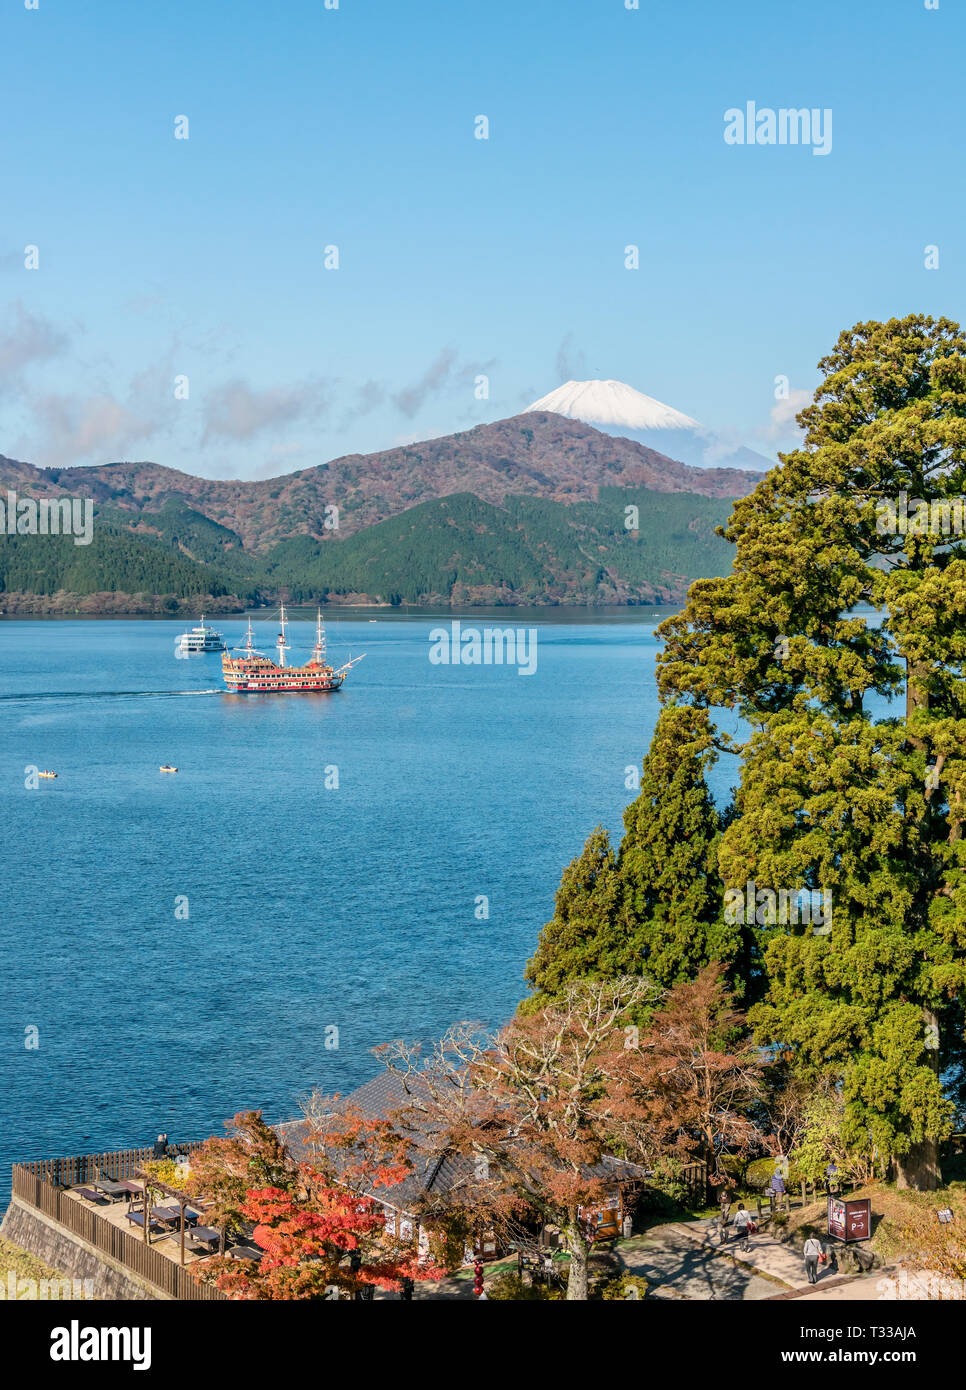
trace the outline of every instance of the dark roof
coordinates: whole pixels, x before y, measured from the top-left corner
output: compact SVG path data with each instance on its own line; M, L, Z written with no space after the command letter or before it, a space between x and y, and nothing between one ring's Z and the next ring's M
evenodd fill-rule
M473 1157L438 1150L428 1126L420 1126L419 1115L414 1115L408 1127L413 1137L409 1158L414 1168L401 1183L371 1192L378 1201L408 1213L419 1200L453 1191L474 1178L476 1167ZM414 1095L428 1095L428 1088L416 1075L405 1076L387 1069L340 1100L333 1107L333 1116L346 1109L356 1110L367 1119L378 1119L405 1109ZM276 1124L273 1128L294 1158L305 1161L312 1157L308 1139L308 1123L304 1118ZM646 1177L646 1169L606 1154L599 1164L588 1170L588 1176L638 1181Z
M419 1198L451 1190L475 1173L473 1159L437 1152L427 1127L420 1126L418 1116L414 1116L409 1127L413 1140L409 1155L413 1169L403 1181L388 1188L381 1188L371 1194L380 1201L406 1212ZM428 1088L415 1077L404 1077L399 1073L386 1069L371 1080L339 1100L333 1107L333 1116L347 1109L358 1111L365 1119L378 1119L406 1108L414 1094L428 1095ZM273 1128L295 1158L303 1161L311 1158L307 1120L301 1119L276 1124Z
M428 1098L429 1089L425 1082L420 1082L418 1076L404 1076L385 1067L382 1072L340 1100L341 1106L359 1111L368 1119L378 1119L391 1111L405 1107L413 1096Z

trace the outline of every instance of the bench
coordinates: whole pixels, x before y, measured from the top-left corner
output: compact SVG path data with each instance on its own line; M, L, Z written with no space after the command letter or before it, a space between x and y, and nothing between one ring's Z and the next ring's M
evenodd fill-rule
M75 1189L73 1194L93 1203L100 1203L107 1200L104 1194L89 1187L84 1187Z

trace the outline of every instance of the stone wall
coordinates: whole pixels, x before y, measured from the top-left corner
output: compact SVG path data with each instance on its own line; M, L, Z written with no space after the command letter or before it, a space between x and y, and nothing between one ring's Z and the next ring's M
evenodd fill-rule
M81 1239L38 1210L14 1197L7 1209L0 1227L0 1235L30 1253L61 1274L72 1279L91 1280L94 1297L100 1299L142 1300L164 1300L168 1297L118 1262Z

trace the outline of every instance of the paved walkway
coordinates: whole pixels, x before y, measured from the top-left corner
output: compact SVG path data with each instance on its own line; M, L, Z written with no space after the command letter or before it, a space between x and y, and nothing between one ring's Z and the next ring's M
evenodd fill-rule
M833 1301L866 1301L892 1297L884 1270L865 1276L843 1276L834 1268L820 1269L818 1285L809 1287L802 1257L798 1252L761 1231L749 1238L747 1251L740 1251L732 1234L723 1246L717 1236L717 1218L710 1220L676 1222L651 1228L646 1233L618 1243L618 1249L630 1273L648 1279L647 1298L693 1301L753 1301L783 1299ZM417 1285L416 1298L474 1300L471 1271L465 1270L438 1283ZM501 1268L516 1268L515 1256L486 1268L487 1281Z
M839 1281L834 1281L823 1289L821 1283L814 1289L803 1295L799 1301L807 1302L818 1301L875 1301L888 1300L895 1301L897 1297L895 1281L889 1278L883 1271L879 1270L870 1275Z
M740 1249L732 1227L729 1226L727 1240L722 1245L718 1233L718 1218L677 1223L690 1238L715 1250L725 1257L750 1266L758 1272L778 1282L787 1289L807 1288L808 1282L803 1259L798 1252L762 1231L750 1236L744 1250Z
M687 1228L687 1222L653 1227L643 1235L621 1242L618 1248L631 1273L645 1277L648 1281L647 1298L676 1299L694 1301L765 1300L786 1287L747 1265L740 1265L723 1255L719 1249L706 1245Z
M678 1223L678 1227L706 1250L714 1249L722 1260L735 1260L774 1280L771 1299L792 1299L804 1301L874 1301L896 1297L887 1272L881 1269L862 1275L843 1275L833 1266L819 1267L817 1285L809 1286L802 1256L798 1251L760 1232L749 1238L747 1252L739 1252L733 1234L722 1247L717 1234L717 1218L700 1221Z
M788 1286L759 1274L755 1269L738 1265L715 1248L705 1247L680 1223L652 1228L644 1234L619 1243L618 1249L630 1273L642 1276L648 1280L647 1299L716 1300L756 1300L767 1299ZM416 1299L474 1300L471 1271L463 1270L437 1283L416 1284ZM516 1269L516 1257L486 1266L487 1283L501 1268Z

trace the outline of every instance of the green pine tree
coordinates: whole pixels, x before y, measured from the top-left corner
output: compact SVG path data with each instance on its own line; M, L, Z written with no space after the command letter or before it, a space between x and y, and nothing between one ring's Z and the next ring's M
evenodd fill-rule
M522 1003L519 1011L523 1014L535 1013L547 1003L560 997L574 981L589 978L608 978L621 973L614 964L618 944L616 859L606 830L599 825L589 836L582 852L564 871L555 899L555 914L541 931L536 952L525 968L525 978L535 993Z
M713 744L714 732L706 712L693 706L669 706L662 711L643 765L639 795L624 814L625 833L618 855L620 953L617 974L644 973L664 987L691 980L711 961L733 962L741 955L742 929L724 922L722 889L716 865L720 823L706 780L706 770L716 756Z
M724 534L737 546L732 575L694 584L686 610L664 623L659 679L664 698L737 711L750 729L746 742L720 732L717 743L741 755L742 771L734 817L722 839L717 862L726 888L755 893L757 954L751 968L763 973L764 997L752 1014L760 1039L789 1046L802 1073L838 1069L845 1099L845 1130L854 1143L895 1161L901 1183L929 1189L939 1181L938 1143L948 1129L957 1075L962 1076L966 941L966 560L961 517L929 504L957 504L966 490L966 339L954 322L914 316L848 329L820 365L825 377L800 419L805 441L736 506ZM796 921L787 901L801 890L820 892L831 909L828 920ZM768 894L786 893L784 921ZM899 530L904 503L914 520Z
M643 765L639 796L624 812L625 834L616 857L606 831L599 826L590 836L581 855L564 870L553 919L543 928L536 952L524 976L537 993L522 1006L526 1013L557 997L573 982L587 977L605 979L645 975L663 987L693 979L710 961L734 962L740 951L742 931L724 923L721 885L714 866L720 822L705 780L705 769L714 758L713 731L705 712L685 705L662 711Z

